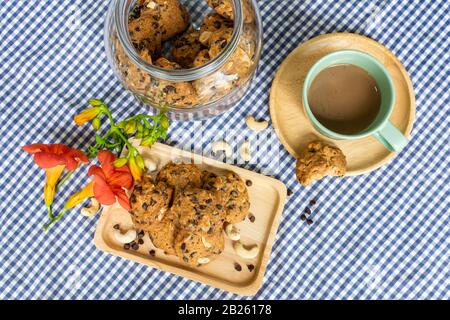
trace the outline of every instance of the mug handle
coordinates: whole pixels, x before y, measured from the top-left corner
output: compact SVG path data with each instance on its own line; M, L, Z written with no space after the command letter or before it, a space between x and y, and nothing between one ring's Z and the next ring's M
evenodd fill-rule
M393 125L391 121L388 121L385 126L375 133L374 134L375 138L379 140L387 149L393 152L399 152L407 145L408 141L404 135Z

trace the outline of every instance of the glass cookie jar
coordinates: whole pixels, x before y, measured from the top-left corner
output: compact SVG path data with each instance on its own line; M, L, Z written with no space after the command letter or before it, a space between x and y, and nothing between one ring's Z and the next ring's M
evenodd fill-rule
M176 120L196 120L215 116L234 106L243 96L251 84L260 58L262 43L262 31L261 18L255 0L112 0L105 23L105 41L107 57L121 83L141 101L153 108L168 111L169 118Z

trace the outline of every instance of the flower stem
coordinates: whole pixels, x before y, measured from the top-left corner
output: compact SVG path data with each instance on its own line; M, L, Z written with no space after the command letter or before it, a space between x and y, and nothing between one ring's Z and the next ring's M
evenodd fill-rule
M56 191L70 178L75 170L72 170L70 171L60 180L56 186Z
M43 228L44 231L47 231L50 226L54 223L61 219L64 214L67 210L66 208L63 208L61 212L55 217L52 216L50 222L46 224Z

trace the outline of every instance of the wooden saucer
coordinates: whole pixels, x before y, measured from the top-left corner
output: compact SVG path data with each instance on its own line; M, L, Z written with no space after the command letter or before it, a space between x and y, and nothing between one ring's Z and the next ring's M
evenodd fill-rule
M405 69L398 59L387 48L375 41L364 36L348 33L333 33L316 37L303 43L298 47L287 57L278 70L273 82L270 94L270 113L274 128L281 142L292 156L297 157L300 151L312 140L317 139L331 142L343 151L347 159L347 175L357 175L372 171L382 166L396 155L388 150L379 142L375 138L371 137L350 141L332 140L322 135L315 130L304 113L301 95L303 83L307 73L314 63L325 55L338 50L351 49L362 51L372 55L385 65L392 76L396 90L396 100L393 112L390 119L393 123L406 137L410 136L415 116L415 97L411 81Z

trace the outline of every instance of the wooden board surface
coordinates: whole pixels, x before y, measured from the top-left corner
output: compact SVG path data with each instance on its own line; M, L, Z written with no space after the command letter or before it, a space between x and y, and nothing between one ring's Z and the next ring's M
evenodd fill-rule
M292 52L285 60L280 67L273 82L270 95L270 112L273 125L280 140L290 154L297 158L300 151L312 140L319 139L331 142L339 147L347 157L347 175L359 175L377 169L394 157L395 153L389 151L372 136L354 141L332 140L322 135L315 130L304 112L301 96L304 80L309 70L315 62L327 54L340 50L351 49L365 52L377 58L389 71L393 79L396 90L396 99L394 109L390 119L406 137L410 137L415 115L415 98L413 88L408 74L397 58L385 47L370 38L350 33L335 33L319 36L303 43Z
M150 148L139 148L144 158L150 157L159 161L159 168L169 161L195 162L200 168L219 173L229 169L240 175L243 180L252 180L252 186L248 187L250 202L250 211L256 218L253 223L247 218L237 225L241 231L241 241L245 244L258 244L260 252L256 258L249 260L242 259L235 254L231 241L225 237L225 249L219 258L204 266L196 268L190 267L175 256L164 255L161 250L154 248L147 234L144 238L144 244L140 246L138 251L124 250L122 245L115 240L112 232L114 224L118 224L125 229L132 228L132 222L129 213L116 204L110 207L105 207L99 220L94 239L95 244L100 250L156 268L241 295L254 295L260 288L269 258L286 198L287 190L283 183L275 179L237 167L161 144L156 144ZM234 268L235 261L242 266L242 271L238 272ZM253 264L255 268L254 272L249 272L246 264ZM156 250L155 258L149 255L151 248Z

